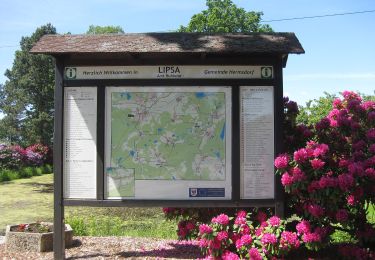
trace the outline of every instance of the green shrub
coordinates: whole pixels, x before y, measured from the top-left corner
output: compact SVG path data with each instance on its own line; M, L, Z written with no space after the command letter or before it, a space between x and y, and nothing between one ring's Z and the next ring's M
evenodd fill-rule
M0 182L10 181L10 176L9 178L8 171L6 170L1 170L0 173Z
M19 170L19 178L29 178L33 176L34 174L34 167L25 167Z
M20 178L18 172L14 170L8 169L3 169L1 170L0 171L0 182L10 181L16 179Z
M84 217L68 217L66 220L66 221L72 228L75 236L88 236L89 234L87 230L86 226L84 222Z
M33 175L39 176L43 174L43 167L42 166L40 167L35 167L34 170L35 174Z
M42 166L43 168L43 174L46 174L53 173L53 166L49 164L46 164Z
M127 217L119 211L111 212L114 214L102 215L99 210L96 215L90 214L83 216L78 216L68 215L66 219L66 223L70 224L74 231L74 234L78 236L121 236L144 237L149 237L169 239L176 239L174 223L166 221L160 218L151 218L141 217L137 219L133 219L130 213Z

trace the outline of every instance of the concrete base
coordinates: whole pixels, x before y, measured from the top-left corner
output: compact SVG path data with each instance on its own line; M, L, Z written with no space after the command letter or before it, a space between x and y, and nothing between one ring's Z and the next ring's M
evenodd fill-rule
M22 232L14 231L10 231L16 229L19 225L8 225L6 229L5 243L7 250L20 252L21 251L44 252L53 250L53 232L41 233ZM65 243L66 247L72 246L73 231L69 224L65 224ZM42 223L40 224L47 224L52 225L52 223Z

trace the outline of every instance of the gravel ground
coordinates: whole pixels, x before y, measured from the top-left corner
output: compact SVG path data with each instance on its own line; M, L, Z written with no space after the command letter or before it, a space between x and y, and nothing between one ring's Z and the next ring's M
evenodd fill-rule
M109 237L74 237L74 246L65 251L67 259L120 259L124 258L133 259L193 259L202 258L199 248L194 242L179 241L171 240L165 240L150 238ZM37 260L53 259L53 252L44 253L24 252L8 252L5 247L5 244L0 244L0 259L39 259Z

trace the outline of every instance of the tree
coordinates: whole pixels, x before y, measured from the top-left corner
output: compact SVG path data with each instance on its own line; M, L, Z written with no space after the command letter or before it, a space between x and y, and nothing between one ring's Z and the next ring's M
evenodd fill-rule
M313 100L309 100L306 104L306 106L299 106L299 113L297 117L297 122L309 125L315 124L319 122L323 118L327 116L332 109L333 100L337 99L337 95L324 92L324 96ZM359 93L360 97L365 101L369 101L370 100L375 101L375 95L367 95Z
M198 32L213 33L217 32L222 33L229 33L242 32L246 33L251 32L272 32L272 28L268 25L261 25L260 23L263 12L256 12L252 11L248 12L245 9L237 7L231 0L207 0L206 4L208 8L200 13L193 15L187 27L182 26L177 30L180 32Z
M299 123L303 123L307 125L315 124L328 115L328 114L332 109L332 104L333 100L338 97L334 94L330 94L326 92L324 92L324 96L319 98L319 99L310 100L307 102L305 107L300 105L299 109L300 111L297 120Z
M5 75L8 79L0 89L0 110L5 116L1 119L0 138L10 143L16 143L24 145L29 145L38 142L51 146L52 142L53 128L53 106L54 102L53 98L54 86L54 61L52 57L45 55L34 55L29 53L32 47L43 35L50 34L56 34L56 30L51 24L47 24L38 28L30 37L22 37L20 44L21 49L16 51L12 69L6 70Z
M124 30L119 26L98 26L90 25L88 31L87 30L86 34L123 34L124 32Z

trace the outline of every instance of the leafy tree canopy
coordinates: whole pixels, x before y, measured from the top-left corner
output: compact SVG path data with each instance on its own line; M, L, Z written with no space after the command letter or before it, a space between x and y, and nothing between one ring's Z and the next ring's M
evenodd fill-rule
M299 114L297 117L297 121L304 124L308 125L315 124L328 115L328 113L333 109L332 102L338 97L334 94L331 94L324 91L324 96L317 99L307 101L306 106L299 106ZM361 98L366 101L369 100L375 101L375 95L366 95L360 93Z
M47 145L51 145L52 141L53 117L54 68L54 62L52 57L45 55L34 55L29 53L33 45L45 34L56 34L56 29L51 24L47 24L36 29L36 30L30 37L22 37L20 43L20 50L15 51L15 58L11 69L6 70L5 75L8 79L5 84L0 86L0 110L5 116L1 119L0 126L0 139L12 143L18 143L24 145L29 145L33 143L40 142Z
M252 11L248 12L245 9L237 7L231 0L207 0L206 4L208 9L197 14L193 15L189 23L186 27L182 26L177 30L180 32L194 32L217 33L229 33L242 32L246 33L251 32L272 32L272 28L268 25L264 25L260 24L262 12L256 12Z
M88 31L87 30L86 34L123 34L124 32L124 30L119 26L100 26L90 25Z

